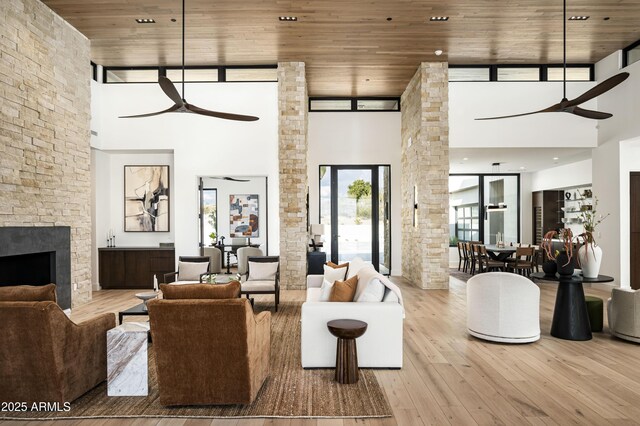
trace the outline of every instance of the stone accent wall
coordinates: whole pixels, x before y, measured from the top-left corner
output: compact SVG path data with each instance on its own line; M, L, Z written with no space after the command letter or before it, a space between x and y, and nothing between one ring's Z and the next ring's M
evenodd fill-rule
M402 242L403 274L409 281L422 288L429 289L446 289L449 285L448 262L449 249L448 208L449 199L448 190L449 156L448 127L448 67L446 63L422 63L403 94L401 100L402 122ZM416 223L414 227L414 190L417 196Z
M0 226L59 226L66 225L71 227L71 263L72 307L91 300L91 210L90 145L90 43L85 37L38 0L1 0L0 6L0 102Z
M305 68L305 62L283 62L278 64L279 139L279 160L280 174L279 178L280 204L280 285L286 289L304 289L306 285L306 256L308 244L306 197L308 189L307 176L307 159L308 143L307 130L308 120L307 105L308 101Z

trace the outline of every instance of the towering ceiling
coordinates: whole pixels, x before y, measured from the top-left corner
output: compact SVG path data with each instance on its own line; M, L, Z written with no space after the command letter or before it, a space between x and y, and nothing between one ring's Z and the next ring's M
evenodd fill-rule
M335 0L187 0L187 24L186 63L196 65L271 64L281 61L306 61L310 95L372 96L401 94L421 61L443 60L454 64L527 63L558 63L562 61L562 0L355 0L351 1ZM41 0L91 40L93 62L114 66L175 65L180 64L181 0ZM590 16L587 21L568 21L568 62L593 63L640 38L640 0L568 0L568 15ZM430 16L449 16L448 22L429 22ZM297 22L280 22L278 16L297 16ZM153 18L155 24L137 24L135 18ZM439 49L445 52L439 57L433 53Z

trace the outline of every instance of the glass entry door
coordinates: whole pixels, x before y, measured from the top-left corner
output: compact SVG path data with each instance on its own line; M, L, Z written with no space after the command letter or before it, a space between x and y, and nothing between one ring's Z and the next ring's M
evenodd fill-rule
M373 264L377 270L389 274L391 269L389 200L390 194L390 173L389 166L320 166L320 174L320 221L330 229L330 241L326 250L330 259L336 263L343 263L358 257Z

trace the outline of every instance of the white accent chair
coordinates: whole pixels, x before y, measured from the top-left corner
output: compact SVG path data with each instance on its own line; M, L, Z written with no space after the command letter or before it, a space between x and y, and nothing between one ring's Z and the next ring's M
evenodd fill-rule
M253 307L254 301L251 295L260 294L273 294L275 297L275 312L277 312L280 297L279 276L279 256L250 256L247 260L246 280L241 283L241 295L245 295L251 302ZM267 266L265 269L263 266ZM252 267L254 268L252 273ZM270 264L270 266L265 265Z
M614 288L608 301L607 310L609 326L611 334L619 338L637 343L640 343L640 290Z
M216 274L221 273L222 269L222 253L220 249L216 247L204 247L204 256L209 256L210 260L209 272Z
M238 274L242 275L246 275L248 271L248 257L259 257L264 256L263 252L260 248L252 247L243 247L237 249L238 270Z
M471 277L467 283L467 327L470 334L480 339L505 343L527 343L536 341L540 339L540 327L539 314L540 288L528 278L513 273L497 272L488 272Z

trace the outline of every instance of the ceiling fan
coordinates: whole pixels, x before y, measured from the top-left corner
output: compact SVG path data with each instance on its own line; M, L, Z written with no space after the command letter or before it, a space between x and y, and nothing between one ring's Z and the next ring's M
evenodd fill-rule
M182 0L182 96L178 91L170 79L165 76L160 76L158 83L163 91L175 104L166 110L150 113L137 115L123 116L118 118L137 118L154 116L166 113L176 112L185 113L191 113L219 118L223 119L239 121L255 121L260 118L252 116L213 111L201 108L187 102L185 98L185 12L185 0Z
M476 120L488 120L510 118L550 112L563 112L572 114L587 118L600 120L610 118L613 114L605 112L584 109L577 106L583 103L605 93L621 83L629 77L629 73L626 72L620 73L606 80L574 99L568 100L566 96L566 71L567 67L566 54L567 39L566 38L566 0L563 0L563 98L560 102L542 110L512 115L494 117L476 118Z
M242 179L226 176L222 176L224 177L212 177L212 179L224 180L238 182L248 182L251 180L249 179Z

